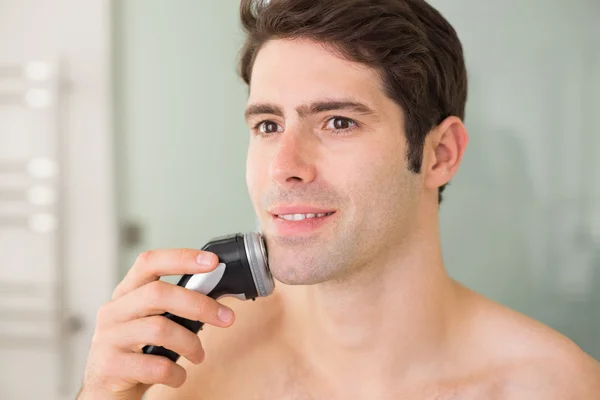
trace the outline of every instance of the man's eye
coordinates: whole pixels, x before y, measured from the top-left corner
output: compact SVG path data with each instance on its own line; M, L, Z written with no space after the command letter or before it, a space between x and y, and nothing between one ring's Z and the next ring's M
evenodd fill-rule
M336 130L347 130L353 128L357 125L353 120L347 118L339 117L333 117L328 121L327 125L327 129Z
M276 133L280 131L278 124L272 121L263 121L259 123L254 127L262 134L266 134L265 135Z

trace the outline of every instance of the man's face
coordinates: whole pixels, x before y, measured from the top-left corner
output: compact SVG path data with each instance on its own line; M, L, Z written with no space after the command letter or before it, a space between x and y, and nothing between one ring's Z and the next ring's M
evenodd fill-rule
M267 243L271 271L279 281L290 284L312 284L342 278L349 273L372 263L381 262L400 245L409 232L416 213L421 178L407 169L403 114L401 108L384 94L380 78L376 71L365 66L339 58L322 45L308 40L275 40L268 43L260 50L253 68L246 118L251 131L246 176L249 193Z

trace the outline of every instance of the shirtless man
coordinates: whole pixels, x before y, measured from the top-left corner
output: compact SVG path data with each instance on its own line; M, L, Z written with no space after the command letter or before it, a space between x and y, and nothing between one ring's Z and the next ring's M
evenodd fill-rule
M160 276L208 271L217 266L216 255L191 249L144 252L114 292L114 298L99 311L80 399L138 400L146 392L146 399L286 399L587 400L600 399L600 366L570 340L541 324L482 297L451 279L445 271L440 248L438 212L443 187L456 173L468 141L463 119L467 87L462 48L454 31L441 15L422 0L276 0L253 4L242 0L241 11L248 38L241 57L241 74L250 87L246 117L251 133L247 163L247 186L268 247L271 270L277 281L274 295L252 302L224 299L219 303L202 295L157 280ZM165 311L208 323L198 336L157 314ZM145 344L162 345L183 355L177 365L163 357L140 354Z

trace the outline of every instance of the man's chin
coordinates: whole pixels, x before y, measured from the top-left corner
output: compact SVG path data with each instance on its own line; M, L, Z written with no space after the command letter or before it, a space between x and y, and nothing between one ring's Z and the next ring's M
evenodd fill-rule
M289 261L275 259L273 262L269 261L271 272L275 280L287 285L313 285L325 282L331 279L333 277L328 276L330 271L326 271L322 267L318 267L314 264L310 262L303 262L299 260Z
M275 280L283 284L293 286L302 286L313 285L323 283L323 280L319 279L315 277L308 277L296 274L288 274L290 273L278 274L274 273L273 275Z
M331 249L321 241L315 238L305 237L277 237L267 236L267 248L269 267L273 276L278 281L290 285L312 285L326 282L335 278L336 272L336 265L340 265L339 261L331 258Z

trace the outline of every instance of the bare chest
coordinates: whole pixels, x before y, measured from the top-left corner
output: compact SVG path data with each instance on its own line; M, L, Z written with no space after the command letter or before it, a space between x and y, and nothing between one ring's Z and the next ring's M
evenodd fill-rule
M275 366L256 365L252 368L246 365L243 369L235 368L233 374L229 376L228 383L219 378L219 385L212 382L211 387L217 390L211 390L210 396L202 397L202 400L224 399L233 400L306 400L335 399L332 393L324 386L322 381L314 372L302 367L296 363L282 363Z
M434 385L424 388L410 388L392 384L389 388L381 388L375 391L370 390L368 382L362 382L360 376L355 377L344 384L332 385L320 377L312 375L309 371L297 370L291 367L282 367L277 371L271 371L267 374L261 374L256 370L243 378L223 386L224 390L203 400L221 399L238 400L319 400L323 399L334 400L394 400L398 399L407 400L511 400L502 394L503 390L496 384L488 381L484 382L473 382L466 384Z

